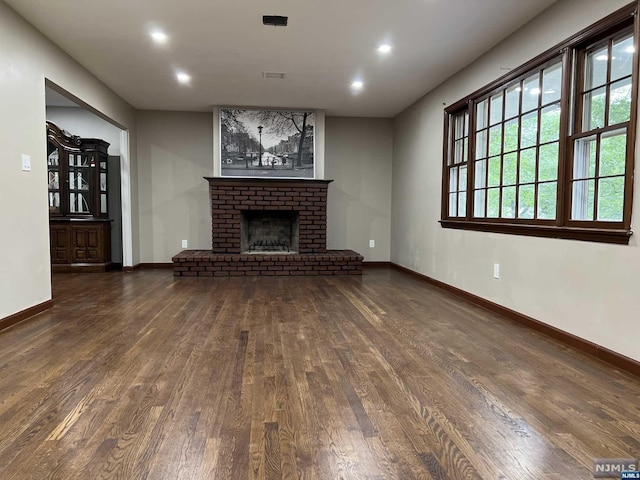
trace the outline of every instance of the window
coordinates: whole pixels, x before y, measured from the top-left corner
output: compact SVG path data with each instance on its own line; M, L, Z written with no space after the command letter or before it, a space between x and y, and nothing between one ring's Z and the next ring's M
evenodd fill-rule
M633 58L635 50L632 31L628 31L618 36L612 36L582 51L579 59L580 71L575 134L573 138L573 162L571 180L571 221L591 221L622 222L624 217L624 200L628 135L631 114Z
M469 135L468 122L469 116L467 111L463 111L454 115L451 124L451 131L449 136L451 139L451 145L449 149L448 167L449 189L449 216L454 217L466 217L467 164L468 144L468 133Z
M637 61L633 7L626 7L560 45L445 110L445 154L444 159L442 225L446 227L624 243L628 243L630 233L637 84Z
M473 193L474 201L473 218L531 219L555 220L557 191L560 126L560 101L562 62L559 58L546 68L534 71L506 87L500 89L475 104L475 148Z

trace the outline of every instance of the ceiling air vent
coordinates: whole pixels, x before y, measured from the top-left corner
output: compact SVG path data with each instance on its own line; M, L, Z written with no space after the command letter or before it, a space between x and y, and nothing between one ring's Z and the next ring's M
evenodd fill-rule
M283 72L262 72L262 74L263 78L268 79L284 79L285 77L285 73Z
M263 18L263 23L264 25L275 26L287 26L288 21L288 17L286 16L268 15L264 15Z

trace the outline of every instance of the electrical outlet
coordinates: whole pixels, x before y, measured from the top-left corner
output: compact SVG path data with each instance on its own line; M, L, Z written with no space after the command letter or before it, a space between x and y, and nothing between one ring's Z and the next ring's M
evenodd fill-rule
M188 248L188 240L182 240L182 248Z
M494 264L493 276L495 279L499 279L500 277L500 265L496 263L497 264Z
M375 240L371 239L369 242L369 247L371 248L375 248Z

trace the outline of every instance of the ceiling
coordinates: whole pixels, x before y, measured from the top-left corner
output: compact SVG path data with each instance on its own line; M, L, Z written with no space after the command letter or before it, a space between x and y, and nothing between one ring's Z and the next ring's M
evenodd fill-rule
M137 109L197 111L211 111L213 105L260 106L325 109L328 115L392 117L479 56L557 0L181 0L3 0L29 22ZM290 18L288 27L262 26L262 15L285 15ZM156 45L149 36L151 28L161 28L170 36L166 45ZM179 69L192 76L189 85L180 85L174 76ZM375 50L384 41L394 46L390 54L382 55ZM262 72L285 72L285 79L265 79ZM364 82L363 90L355 94L349 86L357 78Z

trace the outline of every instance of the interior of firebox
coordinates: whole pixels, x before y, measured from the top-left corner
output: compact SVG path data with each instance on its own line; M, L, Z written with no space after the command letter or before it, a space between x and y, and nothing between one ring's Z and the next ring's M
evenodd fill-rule
M268 253L272 252L283 253L298 253L298 216L298 212L292 211L274 211L265 210L261 211L243 211L241 227L241 253Z

